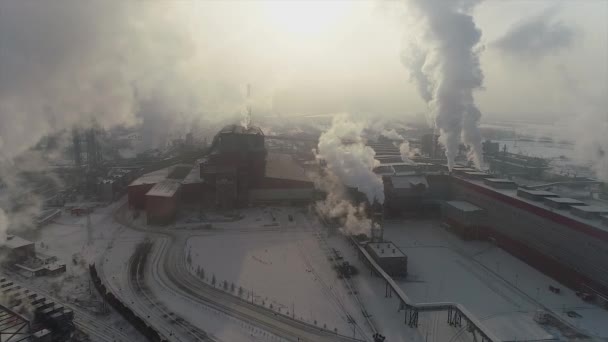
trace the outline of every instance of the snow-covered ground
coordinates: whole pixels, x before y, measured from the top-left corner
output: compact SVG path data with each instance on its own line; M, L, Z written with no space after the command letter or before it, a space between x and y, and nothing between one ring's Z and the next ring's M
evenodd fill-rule
M126 341L125 334L131 342L145 340L137 331L116 312L110 309L102 303L100 296L90 282L90 277L88 271L88 264L96 261L98 256L102 255L112 240L121 230L119 225L113 221L113 211L124 202L117 202L109 206L96 208L90 216L91 226L90 234L87 229L87 216L73 216L67 211L63 211L61 216L51 223L30 234L22 236L36 243L36 252L51 256L57 256L58 262L66 264L66 272L60 276L27 278L19 275L10 275L27 287L44 294L49 294L66 304L79 310L75 312L75 319L84 322L90 322L93 329L111 327L121 332L120 336L109 336L119 341ZM90 335L92 341L102 340L94 335Z
M552 335L559 335L557 331L548 332L533 321L534 314L540 309L550 311L592 336L604 338L608 338L608 311L597 306L585 302L576 296L574 292L504 251L486 242L466 242L441 228L439 221L406 220L385 223L385 239L393 241L403 251L408 255L409 277L398 282L400 286L411 299L417 302L455 301L462 304L501 338L513 340L548 338ZM554 294L547 289L549 285L561 288L561 294ZM580 314L582 318L571 318L565 313L572 310Z
M228 285L228 292L234 286L234 293L238 295L241 287L243 298L306 322L343 334L353 336L353 326L349 324L347 315L360 316L360 310L352 300L341 283L327 258L327 253L321 247L316 233L320 227L307 213L295 208L271 208L266 210L252 209L242 212L245 216L243 220L227 223L218 223L214 225L214 231L191 237L185 247L191 258L191 272L196 275L199 268L204 272L205 281L211 283L214 277L217 287L221 287L225 280ZM361 337L361 331L357 331L356 336ZM293 221L288 220L288 215L292 215Z

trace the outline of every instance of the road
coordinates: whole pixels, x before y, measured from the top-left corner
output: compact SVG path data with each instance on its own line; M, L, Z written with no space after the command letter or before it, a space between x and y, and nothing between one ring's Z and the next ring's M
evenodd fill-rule
M153 281L176 294L195 302L208 307L266 331L271 334L289 341L332 342L351 342L356 340L343 336L339 336L334 333L306 323L298 321L263 307L254 304L205 283L190 273L186 266L184 249L187 237L192 232L173 230L167 230L152 228L142 229L131 224L126 218L127 210L125 206L117 211L115 220L127 228L145 232L153 239L154 245L148 258L150 262L145 273L151 275L146 281ZM147 313L144 317L150 324L161 330L168 340L175 341L184 341L193 340L191 335L189 340L187 334L171 325L164 319L157 299L153 298L150 292L143 293L132 287L126 297L132 299L130 304L135 311ZM122 298L125 293L116 293ZM167 327L172 329L169 335ZM100 272L100 278L105 276Z

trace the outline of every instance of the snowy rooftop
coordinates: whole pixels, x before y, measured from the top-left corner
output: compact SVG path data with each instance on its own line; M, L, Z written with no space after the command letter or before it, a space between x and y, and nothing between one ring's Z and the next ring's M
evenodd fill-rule
M408 189L414 186L423 184L426 187L428 187L428 183L424 175L410 175L406 176L394 176L390 178L394 188L403 189Z
M601 206L595 205L585 205L583 206L576 206L572 209L579 211L581 211L589 213L599 213L604 214L604 213L608 214L608 207Z
M500 178L486 178L485 180L488 182L495 183L512 184L514 184L514 182L508 179Z
M173 180L165 180L158 183L147 192L146 196L173 197L178 190L181 184L177 181Z
M466 178L456 176L455 178L495 192L507 196L511 197L520 201L555 213L572 220L576 221L603 232L608 232L608 229L606 225L602 225L599 221L595 220L582 218L572 214L567 211L555 211L543 203L530 200L517 196L517 190L513 189L497 189L483 183L483 180L468 179ZM569 199L567 200L580 202L579 205L585 205L585 203L574 199ZM546 201L557 199L555 198L547 198ZM562 201L565 198L559 197Z
M5 246L10 249L14 249L22 247L33 244L33 242L29 241L18 236L12 235L7 235L6 242L5 240L4 246Z
M543 190L536 190L521 188L519 188L518 191L527 193L531 195L537 196L548 197L558 197L560 196L552 192Z
M451 206L462 211L471 212L484 210L468 202L464 201L447 201L446 203Z
M572 198L560 197L550 197L545 199L547 201L561 204L578 205L587 205L583 202Z
M369 243L368 246L373 250L375 254L382 258L405 257L405 255L396 245L391 242L383 242L379 243Z
M130 185L131 186L141 185L146 184L154 184L162 181L166 179L169 173L169 172L168 168L165 168L145 174L140 177L132 182Z
M265 177L271 178L286 179L305 182L311 182L310 178L308 178L303 168L295 162L292 156L288 154L270 153L267 155Z
M198 167L192 167L191 165L191 169L190 171L185 177L182 181L183 184L197 183L202 182L200 175L200 168Z

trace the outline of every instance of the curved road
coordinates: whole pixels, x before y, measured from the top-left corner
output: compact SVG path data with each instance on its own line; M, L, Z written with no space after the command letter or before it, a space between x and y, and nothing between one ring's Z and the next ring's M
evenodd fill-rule
M309 324L298 321L263 307L252 304L240 298L208 285L190 273L186 267L184 248L187 238L179 232L160 229L143 229L135 226L126 219L126 206L119 208L115 216L116 221L129 228L143 232L152 233L156 236L149 260L153 260L148 267L147 274L151 274L154 281L176 293L193 301L214 309L264 330L274 335L292 341L329 342L350 342L359 340L337 335L331 332Z

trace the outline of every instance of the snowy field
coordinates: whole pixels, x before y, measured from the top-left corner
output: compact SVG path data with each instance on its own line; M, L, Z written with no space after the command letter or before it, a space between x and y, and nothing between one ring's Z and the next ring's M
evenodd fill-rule
M548 332L533 321L534 314L540 309L550 311L592 336L604 338L608 337L608 311L583 301L572 291L502 250L486 242L466 242L441 228L438 221L407 221L387 222L385 226L385 239L391 240L408 255L408 263L409 275L407 279L399 281L399 285L410 298L417 302L432 302L449 301L461 303L479 319L500 337L506 340L547 339L553 335L560 338L558 331ZM561 287L561 294L554 294L547 289L549 285ZM565 312L574 310L583 317L570 319Z
M313 222L307 213L295 208L273 208L264 210L252 209L242 212L245 216L241 221L214 224L214 231L190 237L186 246L186 252L191 256L191 272L205 278L206 282L212 284L214 279L217 287L223 287L223 281L227 282L228 291L232 291L233 283L235 295L240 293L243 298L306 322L343 334L352 335L353 327L348 322L347 314L360 317L360 311L349 296L327 258L328 254L321 246L317 234L320 225ZM293 221L288 220L288 215L293 216ZM361 332L355 334L360 337Z

